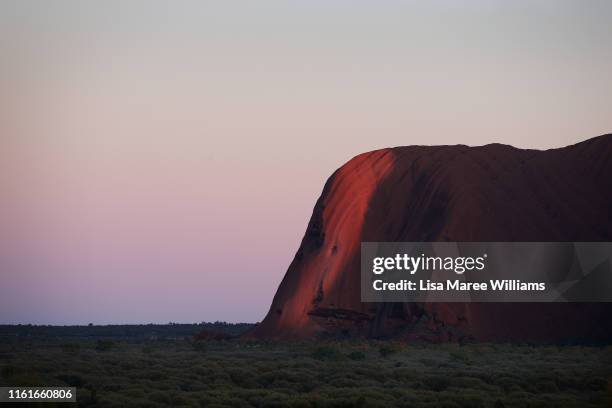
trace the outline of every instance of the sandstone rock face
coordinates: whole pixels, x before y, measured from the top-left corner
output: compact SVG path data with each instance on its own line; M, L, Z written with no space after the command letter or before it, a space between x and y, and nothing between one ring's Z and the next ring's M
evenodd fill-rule
M385 149L362 154L349 161L329 178L317 203L300 247L277 291L267 317L246 336L261 338L310 338L320 336L354 336L452 341L467 339L490 341L610 341L612 337L612 304L438 303L423 304L407 303L372 304L360 302L360 242L365 241L612 241L612 135L603 135L569 147L543 151L518 149L507 145L493 144L478 147L456 146L414 146Z

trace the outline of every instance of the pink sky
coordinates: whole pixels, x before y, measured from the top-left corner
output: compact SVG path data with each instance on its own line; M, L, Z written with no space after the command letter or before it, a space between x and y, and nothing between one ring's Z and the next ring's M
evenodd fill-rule
M0 157L0 323L121 323L226 321L258 321L265 315L277 286L298 247L315 202L328 175L359 152L396 145L509 143L520 147L547 148L571 144L612 130L612 49L611 6L605 2L474 2L460 8L453 2L406 3L334 2L218 4L202 2L105 2L97 3L4 1L0 7Z

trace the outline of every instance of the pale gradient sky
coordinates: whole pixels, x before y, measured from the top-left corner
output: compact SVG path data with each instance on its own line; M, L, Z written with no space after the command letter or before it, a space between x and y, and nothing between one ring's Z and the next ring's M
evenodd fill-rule
M302 237L313 206L328 175L359 152L397 145L506 143L521 147L546 148L565 146L612 130L612 1L373 2L369 1L240 2L170 1L44 1L0 0L0 278L0 323L42 323L47 324L102 323L195 322L204 320L257 321L262 319Z

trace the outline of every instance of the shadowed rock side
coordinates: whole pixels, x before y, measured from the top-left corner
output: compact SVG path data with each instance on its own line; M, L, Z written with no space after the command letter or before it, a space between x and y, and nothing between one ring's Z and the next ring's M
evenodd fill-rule
M612 335L612 304L460 303L360 303L360 241L612 241L612 135L605 135L568 147L544 151L524 150L501 144L471 147L461 145L428 147L422 146L399 147L360 154L344 165L329 178L317 203L300 247L276 293L267 317L246 336L261 338L307 338L323 336L356 336L453 341L468 339L488 341L611 341Z

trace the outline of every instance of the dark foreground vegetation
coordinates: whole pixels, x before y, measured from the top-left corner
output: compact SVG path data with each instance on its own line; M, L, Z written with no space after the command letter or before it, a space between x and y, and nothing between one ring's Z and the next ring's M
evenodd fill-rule
M174 406L209 407L385 407L394 406L417 407L606 407L612 405L612 347L510 345L506 344L420 344L405 344L373 341L279 342L253 342L236 340L194 341L194 335L205 329L236 335L250 326L217 323L202 325L162 325L67 327L0 326L0 386L76 386L79 406L115 407L134 406L151 407Z

